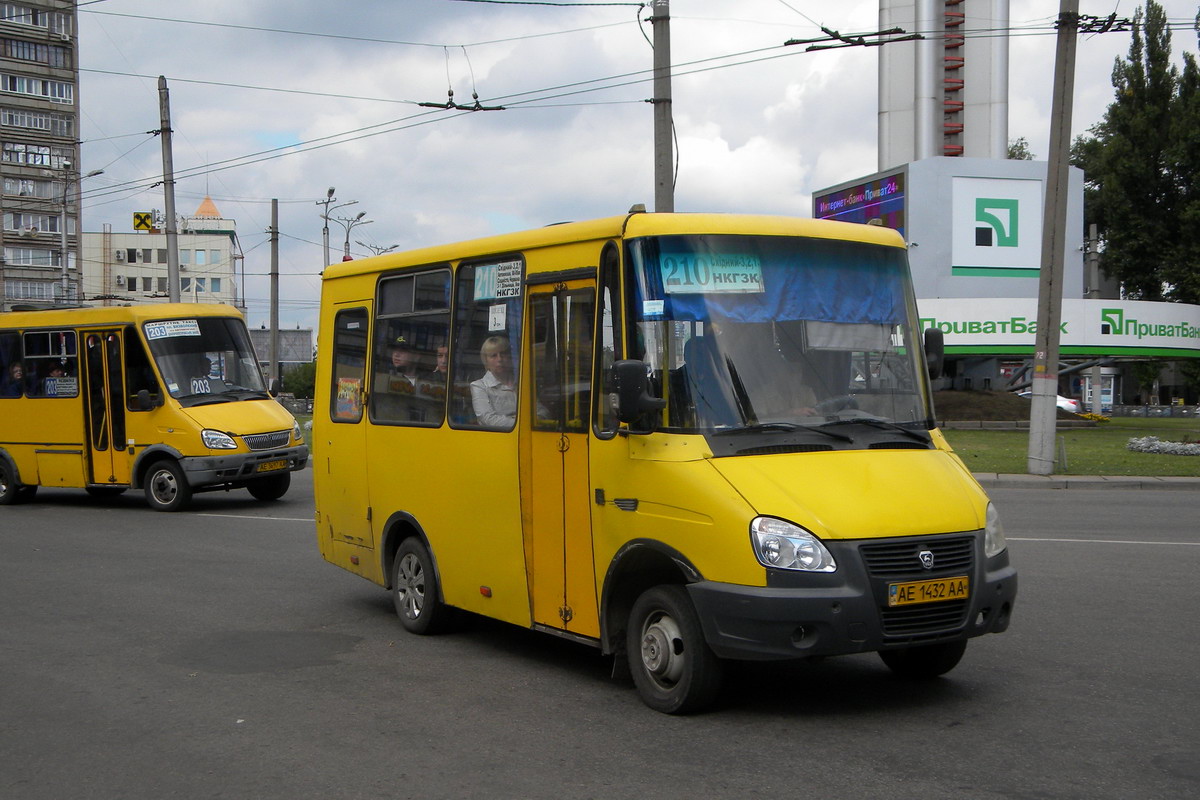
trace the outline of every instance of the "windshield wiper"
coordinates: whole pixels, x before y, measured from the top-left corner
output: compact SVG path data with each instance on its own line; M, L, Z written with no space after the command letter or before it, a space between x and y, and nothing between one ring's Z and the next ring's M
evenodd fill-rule
M812 431L846 442L853 442L852 437L823 429L823 426L809 426L786 422L768 422L748 425L741 427L714 432L713 436L754 433L759 433L775 431L789 432L804 431Z
M840 420L824 423L823 427L857 424L862 424L882 429L896 431L912 439L925 443L930 442L929 438L898 424L877 419L867 418L850 419Z

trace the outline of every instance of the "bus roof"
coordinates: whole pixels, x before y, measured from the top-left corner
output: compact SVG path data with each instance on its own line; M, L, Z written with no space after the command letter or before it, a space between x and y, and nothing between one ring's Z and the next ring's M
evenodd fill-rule
M128 306L117 306L43 309L26 311L15 311L0 313L0 328L29 328L63 326L85 326L115 324L138 324L154 320L205 317L243 317L242 311L228 304L167 303L157 303Z
M586 221L555 224L545 227L377 256L329 265L323 273L323 281L408 266L459 260L582 241L662 235L705 234L742 234L835 239L900 247L905 247L904 239L895 230L879 226L780 216L701 213L677 213L665 214L638 212L629 214Z

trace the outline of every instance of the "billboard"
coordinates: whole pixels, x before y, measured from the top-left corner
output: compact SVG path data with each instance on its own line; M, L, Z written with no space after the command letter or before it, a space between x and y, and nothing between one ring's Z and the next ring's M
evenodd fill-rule
M905 173L899 172L813 197L814 218L864 224L874 219L880 219L883 225L905 234Z

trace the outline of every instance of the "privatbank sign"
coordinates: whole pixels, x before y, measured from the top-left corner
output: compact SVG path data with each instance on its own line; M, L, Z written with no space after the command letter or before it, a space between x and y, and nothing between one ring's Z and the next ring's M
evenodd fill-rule
M1195 305L1139 301L1063 299L1060 329L1060 348L1063 355L1155 356L1162 357L1200 357L1200 306ZM1028 298L920 299L918 305L922 328L936 327L944 332L947 352L959 354L1023 355L1032 353L1037 329L1037 300Z

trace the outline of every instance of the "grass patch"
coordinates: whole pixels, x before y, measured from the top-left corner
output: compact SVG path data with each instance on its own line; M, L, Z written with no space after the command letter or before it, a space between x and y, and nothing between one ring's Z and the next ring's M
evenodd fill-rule
M1200 418L1113 418L1111 422L1093 428L1060 430L1056 437L1065 441L1066 465L1056 464L1055 474L1200 477L1200 456L1188 456L1140 453L1127 450L1127 441L1134 437L1155 436L1164 441L1200 441ZM1029 436L1028 430L965 430L943 430L948 441L972 472L1026 473Z

